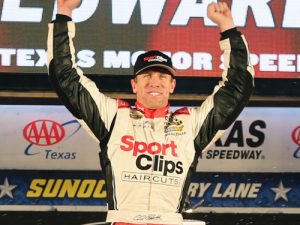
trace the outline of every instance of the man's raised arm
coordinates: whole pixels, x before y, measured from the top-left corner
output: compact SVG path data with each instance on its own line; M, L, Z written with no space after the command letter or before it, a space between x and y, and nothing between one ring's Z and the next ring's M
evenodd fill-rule
M48 39L48 66L49 78L52 84L52 85L60 99L68 109L91 134L99 140L103 139L109 131L109 129L117 110L117 101L106 96L98 90L97 86L92 80L85 76L82 70L76 65L76 52L73 41L75 34L75 25L71 18L73 10L78 7L81 1L79 0L58 0L58 4L56 20L49 24Z

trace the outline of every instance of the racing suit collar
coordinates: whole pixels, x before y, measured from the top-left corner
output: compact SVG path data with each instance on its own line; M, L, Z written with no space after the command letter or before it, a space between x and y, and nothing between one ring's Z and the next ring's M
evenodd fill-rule
M147 108L142 104L140 102L136 101L135 104L137 110L143 113L146 118L152 118L163 117L168 114L170 106L169 103L164 107L156 109L151 109Z

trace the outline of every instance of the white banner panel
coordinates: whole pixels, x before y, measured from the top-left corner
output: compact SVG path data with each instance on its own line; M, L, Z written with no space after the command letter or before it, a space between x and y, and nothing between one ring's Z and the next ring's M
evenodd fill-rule
M16 169L45 170L49 169L70 170L96 170L100 168L98 155L99 149L98 143L83 130L64 106L11 106L1 105L0 110L0 123L2 128L0 132L0 169ZM256 108L246 108L218 142L204 153L199 161L197 171L221 172L300 172L300 108L294 108L258 107Z
M99 151L98 143L86 133L64 106L7 106L1 105L0 110L1 117L0 122L2 128L0 132L0 169L51 169L84 170L95 170L100 168L98 153Z
M256 107L258 108L246 108L231 127L230 127L216 144L210 147L202 156L202 158L198 164L197 171L224 172L300 172L300 108Z

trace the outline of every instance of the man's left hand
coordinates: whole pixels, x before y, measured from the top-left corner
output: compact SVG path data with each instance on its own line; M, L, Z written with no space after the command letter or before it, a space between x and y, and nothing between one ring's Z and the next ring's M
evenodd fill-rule
M231 12L231 11L228 6L225 2L219 2L217 3L213 2L209 4L207 8L207 14L208 18L218 25L222 32L224 31L232 28L235 27Z

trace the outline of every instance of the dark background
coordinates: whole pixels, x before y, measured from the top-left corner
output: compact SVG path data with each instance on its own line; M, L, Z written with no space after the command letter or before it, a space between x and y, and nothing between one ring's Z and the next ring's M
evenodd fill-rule
M0 73L0 104L36 104L36 105L62 104L54 92L46 74L3 73ZM255 89L248 106L285 106L300 107L300 79L284 79L258 78L255 81ZM180 76L176 77L177 83L174 95L171 96L171 105L176 106L189 106L197 105L204 100L206 96L210 94L220 78L206 77L184 77ZM112 76L106 75L86 75L97 83L99 90L113 97L116 97L131 101L134 101L135 97L132 93L130 83L131 75L116 75Z
M106 214L98 212L5 212L1 211L0 214L0 219L1 225L80 225L88 223L94 223L104 221ZM205 221L207 225L300 225L300 214L240 214L231 214L209 213L193 213L191 214L184 214L184 218L189 219Z

